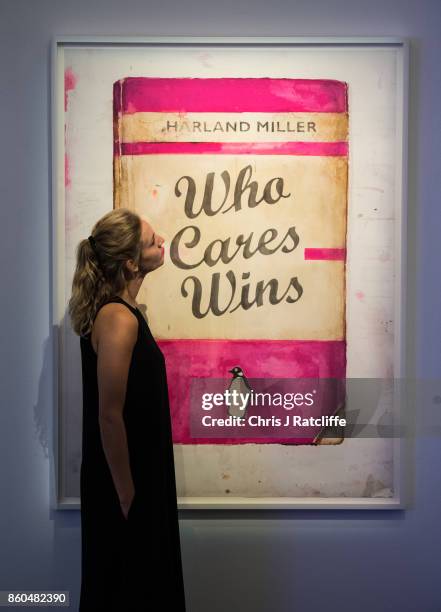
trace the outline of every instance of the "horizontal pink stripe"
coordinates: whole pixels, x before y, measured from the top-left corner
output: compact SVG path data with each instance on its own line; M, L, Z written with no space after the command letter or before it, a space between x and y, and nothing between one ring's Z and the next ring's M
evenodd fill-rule
M229 340L201 339L164 340L156 339L158 344L165 357L169 387L170 410L172 418L173 442L183 444L236 444L252 442L261 443L311 444L312 438L299 439L265 438L246 439L228 438L191 438L190 433L190 417L189 413L190 391L190 381L191 377L232 378L228 370L239 364L248 378L344 378L346 370L346 344L345 340L327 341L274 340Z
M162 142L158 143L148 142L137 142L135 143L115 143L114 151L115 156L126 155L171 154L226 154L243 155L247 154L260 155L293 155L316 156L346 156L348 152L348 142L308 142L256 143L221 143L211 142L203 143L181 142Z
M340 260L344 261L346 258L346 249L342 248L304 248L304 260Z
M347 83L335 80L313 79L230 78L162 78L128 77L114 83L114 113L158 112L346 112L348 108L347 99Z

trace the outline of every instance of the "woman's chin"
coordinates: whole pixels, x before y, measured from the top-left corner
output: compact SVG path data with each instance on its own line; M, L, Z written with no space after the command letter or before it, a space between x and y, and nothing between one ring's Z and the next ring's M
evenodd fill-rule
M160 268L164 263L164 258L161 258L153 269L154 270Z

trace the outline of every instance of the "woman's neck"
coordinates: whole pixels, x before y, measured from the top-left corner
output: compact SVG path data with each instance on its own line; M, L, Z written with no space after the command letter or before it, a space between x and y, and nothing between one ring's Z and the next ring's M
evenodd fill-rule
M138 305L136 301L136 297L139 291L139 289L144 279L144 276L134 279L129 282L124 290L117 295L127 302L135 308L138 308Z

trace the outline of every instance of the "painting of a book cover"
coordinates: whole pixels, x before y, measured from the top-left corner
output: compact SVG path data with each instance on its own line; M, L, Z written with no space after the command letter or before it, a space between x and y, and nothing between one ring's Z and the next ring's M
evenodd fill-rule
M146 306L147 321L166 359L174 444L280 443L290 444L341 443L341 437L334 439L319 431L312 437L291 439L213 438L194 439L189 430L190 381L195 378L231 378L234 367L240 367L248 379L346 378L345 285L348 165L348 99L346 82L322 79L231 78L155 78L129 77L114 82L114 207L128 207L147 219L165 239L166 264L146 278L136 299ZM340 397L329 408L329 414L343 414Z

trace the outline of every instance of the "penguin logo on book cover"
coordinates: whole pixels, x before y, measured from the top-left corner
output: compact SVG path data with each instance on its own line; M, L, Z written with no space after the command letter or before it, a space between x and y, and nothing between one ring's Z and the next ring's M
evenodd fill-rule
M228 407L228 414L233 417L241 418L245 418L248 405L252 390L241 367L240 366L236 366L228 371L233 375L228 389L231 393L237 390L236 399L233 396Z

